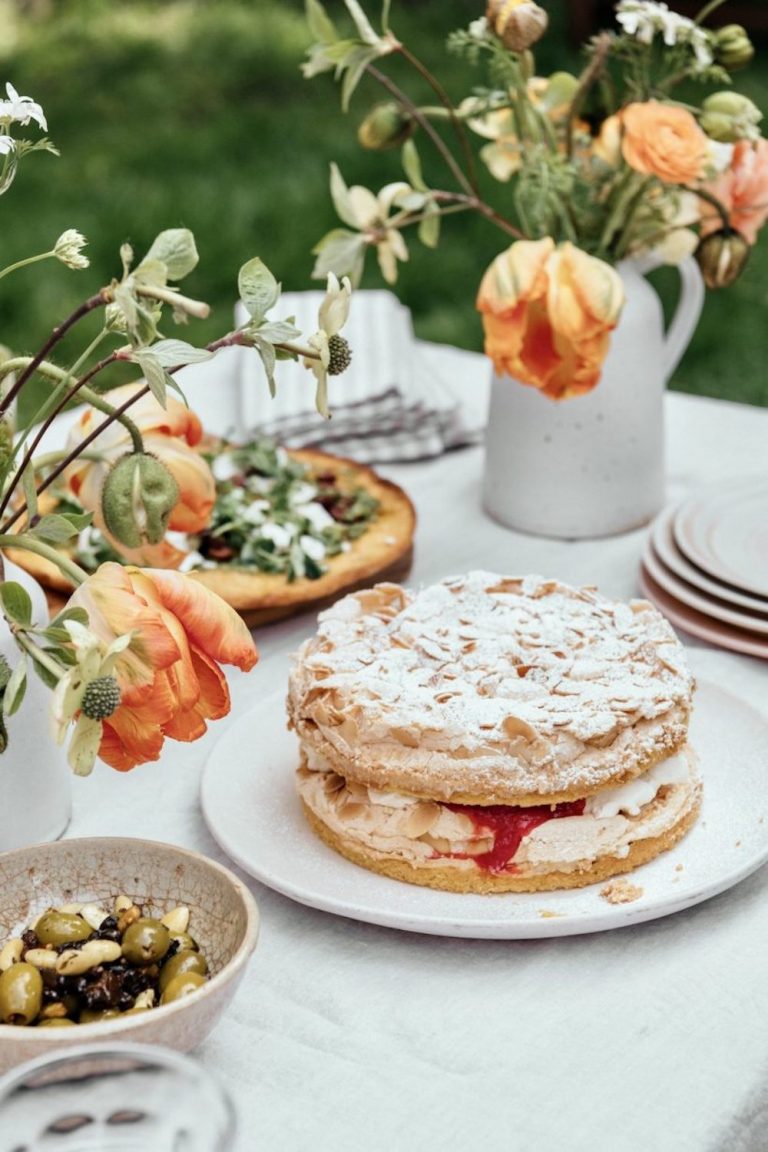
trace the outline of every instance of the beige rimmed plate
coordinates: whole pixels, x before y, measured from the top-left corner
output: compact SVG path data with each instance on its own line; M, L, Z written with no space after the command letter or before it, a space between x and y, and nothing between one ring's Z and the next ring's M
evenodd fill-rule
M745 612L698 591L669 571L658 558L649 540L642 556L642 564L647 574L665 591L675 598L679 603L715 620L768 637L768 617Z
M768 599L768 478L764 475L756 478L743 478L696 495L683 502L674 517L673 528L676 543L688 559L708 574L743 591Z
M669 571L707 595L715 597L736 607L768 617L768 601L759 597L749 595L710 577L689 561L677 546L674 536L673 524L679 505L664 509L653 522L650 529L650 538L657 557Z
M768 659L768 638L751 631L735 627L696 610L678 600L662 588L642 565L639 576L640 586L645 597L654 603L673 625L693 636L718 646L747 655Z
M701 818L678 845L625 877L642 891L636 902L613 905L600 895L603 884L577 889L538 893L481 895L444 892L403 883L356 866L325 845L306 824L294 785L299 750L295 736L286 730L283 696L267 696L223 734L210 756L202 776L201 801L205 822L224 851L249 874L296 902L345 917L407 931L452 937L510 939L563 936L617 928L679 912L733 886L768 860L768 793L764 787L768 756L768 720L736 698L707 682L698 685L690 735L700 757L704 794Z

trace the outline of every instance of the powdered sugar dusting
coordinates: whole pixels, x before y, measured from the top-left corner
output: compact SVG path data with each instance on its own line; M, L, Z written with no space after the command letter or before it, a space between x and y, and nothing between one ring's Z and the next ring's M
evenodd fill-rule
M647 731L648 748L633 752L638 765L662 747L668 750L683 736L693 686L682 649L670 626L653 606L644 601L612 602L591 588L577 589L538 577L509 578L479 571L413 593L388 584L346 597L320 617L317 635L304 645L291 678L290 709L295 722L308 719L343 756L357 758L366 745L391 744L421 760L445 753L455 758L514 757L531 765L580 760L584 753L623 744ZM674 714L676 726L657 747L659 719Z

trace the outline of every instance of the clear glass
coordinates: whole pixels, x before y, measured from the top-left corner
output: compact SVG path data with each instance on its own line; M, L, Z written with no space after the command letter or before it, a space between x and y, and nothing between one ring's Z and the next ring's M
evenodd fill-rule
M231 1152L235 1135L235 1115L232 1102L215 1079L195 1061L165 1048L143 1045L128 1044L85 1047L27 1063L0 1079L0 1152Z

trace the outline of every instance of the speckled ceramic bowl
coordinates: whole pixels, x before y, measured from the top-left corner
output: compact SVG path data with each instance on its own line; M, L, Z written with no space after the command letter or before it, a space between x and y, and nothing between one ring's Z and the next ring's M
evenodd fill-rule
M151 913L161 914L180 904L190 907L190 929L207 959L211 977L198 991L174 1003L131 1016L70 1028L47 1028L0 1026L0 1072L38 1056L57 1053L82 1044L123 1041L159 1044L181 1051L192 1049L209 1033L225 1009L240 982L258 936L259 918L257 906L250 892L232 872L204 856L171 845L137 839L114 837L64 840L0 854L0 944L32 924L46 908L70 902L93 901L111 908L117 894L126 894Z

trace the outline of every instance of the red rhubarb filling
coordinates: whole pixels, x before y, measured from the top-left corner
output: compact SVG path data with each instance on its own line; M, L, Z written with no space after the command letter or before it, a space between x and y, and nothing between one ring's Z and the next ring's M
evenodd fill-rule
M586 799L551 806L547 805L527 807L520 807L500 805L485 806L454 804L445 805L451 810L468 816L472 821L478 836L493 835L494 841L492 849L485 853L471 857L481 869L493 873L509 871L508 865L515 855L523 838L531 833L534 829L550 820L564 817L583 815ZM460 854L441 854L457 858ZM464 853L459 858L468 858Z

